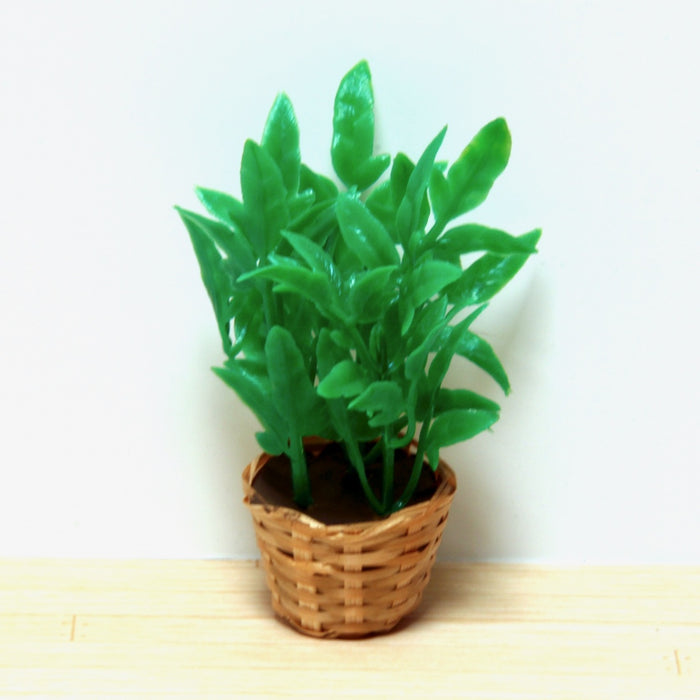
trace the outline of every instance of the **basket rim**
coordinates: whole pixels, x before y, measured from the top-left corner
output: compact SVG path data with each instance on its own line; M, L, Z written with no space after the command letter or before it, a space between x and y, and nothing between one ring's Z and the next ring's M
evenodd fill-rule
M435 472L439 481L435 493L429 499L398 510L383 518L375 520L331 524L327 524L295 508L265 503L255 503L251 501L258 494L253 485L255 477L272 456L263 451L245 467L242 474L244 496L243 502L253 515L306 526L320 534L329 536L345 534L377 534L384 530L394 528L397 523L408 519L421 518L442 507L449 506L455 494L457 483L455 473L447 463L440 458Z

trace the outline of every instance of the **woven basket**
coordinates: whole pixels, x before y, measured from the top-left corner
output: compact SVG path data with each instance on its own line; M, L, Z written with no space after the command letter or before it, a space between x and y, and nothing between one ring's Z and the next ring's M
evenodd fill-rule
M381 520L351 524L327 525L291 508L254 503L253 479L269 458L264 452L243 471L244 501L251 512L274 611L300 632L317 637L360 637L389 631L405 616L417 608L429 579L456 487L455 473L441 460L437 471L438 483L436 492L430 500L410 506Z

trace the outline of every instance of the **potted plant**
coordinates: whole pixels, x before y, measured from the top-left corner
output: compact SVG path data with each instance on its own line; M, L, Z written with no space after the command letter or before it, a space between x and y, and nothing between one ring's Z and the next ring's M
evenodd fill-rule
M418 605L432 566L456 486L454 473L439 457L440 450L489 429L500 417L497 403L467 389L448 389L442 384L453 357L462 356L487 372L507 394L508 377L490 345L471 330L472 323L535 251L540 230L516 236L474 223L452 223L484 201L509 158L511 141L506 122L498 118L482 128L451 166L436 159L447 128L436 135L415 163L406 155L374 155L373 93L368 65L363 60L344 76L335 97L331 154L340 185L301 162L298 125L289 98L281 93L273 104L259 144L249 139L242 150L241 198L199 187L196 192L212 218L177 208L188 230L214 311L226 359L214 372L254 411L264 429L256 435L264 453L244 470L245 501L251 510L275 611L299 630L317 636L361 636L388 630Z

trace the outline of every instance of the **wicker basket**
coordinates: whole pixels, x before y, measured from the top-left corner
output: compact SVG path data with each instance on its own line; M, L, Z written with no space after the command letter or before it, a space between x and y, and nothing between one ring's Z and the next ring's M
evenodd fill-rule
M270 457L263 453L243 470L243 479L246 504L250 509L275 612L300 632L317 637L360 637L389 631L405 616L417 608L429 579L456 487L455 473L441 460L437 471L438 483L436 492L430 500L410 506L381 520L353 524L326 525L294 509L254 503L252 481Z

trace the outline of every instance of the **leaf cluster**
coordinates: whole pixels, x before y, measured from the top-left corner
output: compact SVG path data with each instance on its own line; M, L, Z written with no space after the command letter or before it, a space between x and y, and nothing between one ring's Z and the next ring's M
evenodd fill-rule
M215 372L255 413L264 429L256 435L265 452L289 455L296 503L305 508L312 500L303 448L304 436L317 436L342 443L374 509L383 515L403 507L410 499L425 459L436 469L441 448L470 438L497 422L499 405L469 390L443 388L443 380L455 355L467 359L489 374L506 394L510 390L507 375L490 344L471 329L472 323L535 251L540 230L516 236L477 224L452 222L481 204L508 162L512 141L505 121L498 118L482 128L450 167L436 159L447 128L436 135L415 163L405 153L374 155L374 102L369 67L363 60L344 76L337 92L333 113L332 164L342 187L301 162L298 124L289 98L281 93L273 104L260 142L246 141L240 170L241 198L199 187L196 192L210 217L177 208L192 240L204 283L213 306L226 359ZM394 453L416 439L417 452L407 488L398 496L394 490ZM375 459L382 461L383 483L380 493L371 490L365 466ZM473 261L464 268L461 261L468 253Z

